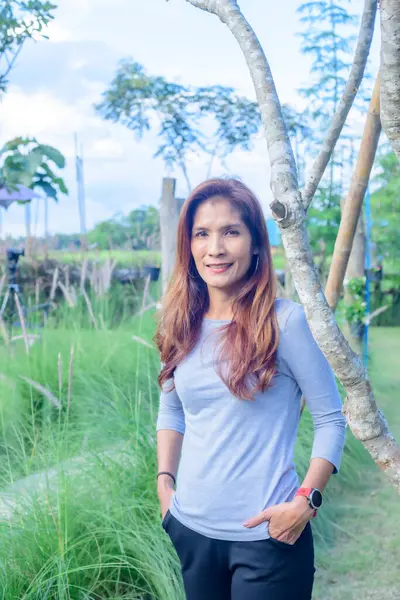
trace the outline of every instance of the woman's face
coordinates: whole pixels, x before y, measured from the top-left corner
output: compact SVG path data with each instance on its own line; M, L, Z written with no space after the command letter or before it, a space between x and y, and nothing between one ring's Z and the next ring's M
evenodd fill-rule
M239 213L227 199L221 196L213 196L199 205L194 216L194 220L191 238L191 250L198 272L208 287L223 289L233 294L239 283L243 281L250 267L253 254L259 254L256 249L252 250L252 240L250 232L244 223Z

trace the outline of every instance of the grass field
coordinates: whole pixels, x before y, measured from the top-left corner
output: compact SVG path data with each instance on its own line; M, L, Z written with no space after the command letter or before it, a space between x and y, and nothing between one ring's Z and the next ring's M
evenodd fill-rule
M340 500L340 518L334 547L329 550L318 547L316 582L314 600L385 600L400 599L400 498L379 470L374 468L367 476L358 491L344 493ZM390 430L399 442L400 439L400 405L398 401L398 391L400 387L399 357L400 353L400 328L372 328L371 333L371 363L369 369L378 406L382 409L389 422Z
M118 266L141 266L149 264L151 265L160 266L161 262L161 253L157 251L137 250L138 251L120 250L91 250L85 253L79 252L51 251L48 258L53 259L65 264L71 264L82 263L86 257L89 261L103 263L106 259L115 260ZM279 269L283 269L285 263L283 249L280 248L275 250L273 256L275 268Z
M64 307L58 318L50 319L46 329L27 355L22 341L12 355L0 349L0 516L4 500L16 499L16 508L10 521L0 520L0 600L183 600L178 562L169 540L161 528L154 476L156 465L154 428L159 395L156 379L159 365L157 352L150 346L155 324L149 312L140 317L126 318L121 325L110 328L106 311L101 319L97 311L104 310L103 304L92 303L100 328L93 328L83 305L73 308ZM316 600L371 598L396 598L396 569L400 561L398 526L400 515L398 497L377 472L361 445L349 434L340 475L330 480L324 508L313 526L317 549ZM372 373L378 400L399 434L400 424L394 400L400 383L396 363L400 348L397 330L372 330ZM312 440L312 424L306 410L300 424L295 460L301 475L307 470Z

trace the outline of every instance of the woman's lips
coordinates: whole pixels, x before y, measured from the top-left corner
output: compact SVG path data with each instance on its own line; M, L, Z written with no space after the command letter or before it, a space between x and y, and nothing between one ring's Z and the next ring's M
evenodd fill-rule
M232 266L232 264L226 264L228 265L218 267L216 266L207 266L207 267L212 273L219 274L224 272Z

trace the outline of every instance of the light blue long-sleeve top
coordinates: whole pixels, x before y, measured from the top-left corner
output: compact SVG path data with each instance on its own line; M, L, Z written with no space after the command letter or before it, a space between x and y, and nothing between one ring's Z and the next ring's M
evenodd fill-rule
M167 393L170 383L166 384L161 392L156 430L171 429L183 434L182 452L177 477L177 486L170 505L171 514L186 526L208 537L225 540L256 540L269 538L267 522L248 530L242 523L269 506L292 500L299 486L299 481L294 462L294 449L300 417L300 401L303 393L314 424L314 439L311 458L324 458L334 465L334 474L339 471L346 433L346 420L342 413L342 403L331 367L320 350L311 333L302 306L287 299L277 299L275 303L279 328L279 342L277 352L277 372L272 381L274 385L263 392L256 392L253 400L242 400L233 396L213 367L213 358L216 341L221 334L218 330L229 321L203 319L200 336L193 350L177 367L174 374L175 389Z

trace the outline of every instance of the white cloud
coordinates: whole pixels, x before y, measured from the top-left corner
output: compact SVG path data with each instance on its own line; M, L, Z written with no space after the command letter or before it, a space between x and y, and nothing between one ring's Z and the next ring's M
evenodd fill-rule
M122 157L124 154L124 150L123 146L119 141L110 139L100 139L93 143L92 150L95 156L100 157L108 158L113 157Z
M73 40L73 33L71 30L64 27L60 25L58 21L51 21L45 29L44 28L43 34L47 36L51 42L62 42L69 41Z
M1 108L1 127L0 132L1 138L6 139L24 132L24 135L42 136L49 133L58 135L62 135L80 128L86 116L74 106L69 105L47 92L37 92L29 95L15 86L10 86L9 91L5 96Z
M76 201L73 133L77 131L83 146L87 217L88 226L121 210L126 212L143 203L157 203L160 194L162 177L167 174L178 177L177 192L181 197L187 193L185 181L178 169L169 171L159 159L152 159L159 142L154 132L147 134L139 143L128 129L102 120L93 107L111 80L119 58L130 56L142 63L151 74L159 74L175 81L197 85L228 85L254 99L254 92L248 70L236 40L219 20L179 0L167 3L159 0L63 0L55 12L55 18L46 31L51 40L26 45L12 74L11 81L17 81L19 85L11 85L0 106L0 144L17 135L35 135L41 142L55 145L67 156L67 165L64 175L70 191L70 198L61 198L59 206L50 205L50 227L52 231L76 231L80 228ZM296 12L299 0L286 0L284 9L264 0L242 0L241 7L258 34L266 52L281 100L296 106L304 103L295 90L308 79L309 59L299 54L299 39L294 35L299 28ZM266 144L262 138L257 140L252 152L235 152L224 163L216 160L212 174L219 175L228 172L240 176L259 196L266 211L271 197L269 182L269 163ZM22 207L12 207L5 217L5 230L24 233L24 215ZM189 162L190 176L193 186L206 177L208 161L205 157L193 157ZM375 38L372 52L374 65L379 65L379 44ZM354 11L360 12L363 0L354 0Z

